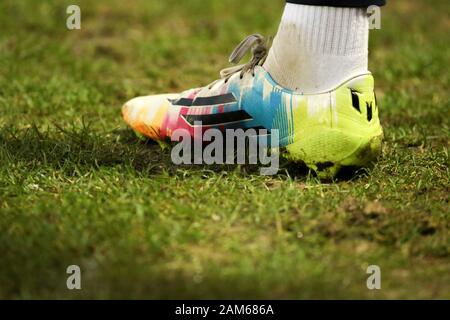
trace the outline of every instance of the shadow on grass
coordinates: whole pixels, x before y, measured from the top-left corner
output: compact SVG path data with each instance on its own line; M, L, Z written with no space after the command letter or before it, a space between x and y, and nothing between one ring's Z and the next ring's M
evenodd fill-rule
M211 172L215 173L230 172L238 172L242 177L260 174L260 165L215 164L211 165L202 164L182 165L176 165L172 162L170 148L163 148L157 143L150 140L144 142L138 139L130 129L118 129L102 133L91 129L89 125L82 123L82 127L73 125L66 129L56 125L44 129L40 129L34 125L24 129L18 129L12 126L0 128L0 145L1 151L0 158L3 163L21 163L33 168L50 166L55 169L62 170L69 176L81 174L104 167L127 166L132 168L139 173L152 176L165 172L171 175L183 174L187 171L194 172ZM292 163L281 155L278 174L298 179L303 179L316 175L301 163ZM336 177L335 181L356 179L365 174L367 170L358 170L354 168L346 168Z

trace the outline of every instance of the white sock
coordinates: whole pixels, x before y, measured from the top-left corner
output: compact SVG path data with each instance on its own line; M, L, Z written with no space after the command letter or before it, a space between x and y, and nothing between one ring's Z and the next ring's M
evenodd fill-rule
M276 82L282 86L302 93L317 93L331 90L352 76L366 73L368 69L368 44L369 22L365 8L351 8L299 5L287 2L278 31L264 66Z

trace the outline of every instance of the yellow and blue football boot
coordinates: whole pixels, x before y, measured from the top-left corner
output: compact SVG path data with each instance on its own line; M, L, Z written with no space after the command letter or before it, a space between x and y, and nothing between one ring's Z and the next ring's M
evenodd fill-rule
M248 37L234 50L230 58L230 62L237 63L250 48L253 54L251 61L246 64L222 70L220 79L205 87L188 90L178 94L162 94L135 98L127 102L122 108L122 115L125 121L139 136L159 141L170 138L173 131L180 128L186 129L193 134L197 123L201 121L202 131L209 128L234 129L265 128L269 132L277 128L279 132L279 146L285 148L287 157L292 160L302 162L315 171L322 177L333 177L342 166L363 167L374 161L380 153L383 134L378 115L379 111L374 91L374 79L370 73L355 75L332 90L316 94L305 94L282 87L275 82L263 66L268 50L268 45L262 36L256 34Z

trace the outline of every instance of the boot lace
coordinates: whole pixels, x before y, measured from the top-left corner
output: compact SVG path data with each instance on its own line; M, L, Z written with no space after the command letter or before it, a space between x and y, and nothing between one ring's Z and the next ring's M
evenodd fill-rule
M240 78L241 80L246 72L251 72L252 76L256 76L254 70L256 66L260 66L263 65L267 57L269 51L271 39L265 39L262 35L258 34L253 34L248 36L238 44L238 46L234 49L229 58L229 62L235 64L239 63L245 54L251 49L252 57L250 61L244 64L239 65L226 68L221 70L220 73L221 79L215 81L208 86L209 89L213 87L214 84L223 79L226 84L230 77L239 72L240 74Z

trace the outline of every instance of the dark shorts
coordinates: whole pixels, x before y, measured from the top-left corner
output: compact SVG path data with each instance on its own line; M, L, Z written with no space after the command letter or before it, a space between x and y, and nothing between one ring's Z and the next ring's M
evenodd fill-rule
M344 7L367 7L373 5L382 6L386 4L386 0L285 0L290 3L308 5L327 6Z

